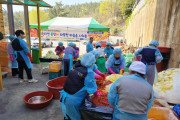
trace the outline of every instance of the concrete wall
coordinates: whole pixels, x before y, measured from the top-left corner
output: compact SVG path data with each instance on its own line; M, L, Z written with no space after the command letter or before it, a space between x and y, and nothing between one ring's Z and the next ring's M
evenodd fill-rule
M125 33L125 37L127 41L128 44L131 44L135 46L138 46L139 43L139 46L144 46L148 45L148 44L153 38L153 34L154 26L155 16L156 6L157 0L151 0L151 1L147 3L145 7L144 7L136 14L131 22L130 22L128 27Z
M171 58L168 66L170 67L174 67L179 68L180 66L180 0L151 0L145 7L141 9L141 10L134 18L128 27L125 33L125 38L127 39L127 43L130 44L134 44L132 45L137 46L139 39L141 39L140 46L146 46L153 39L157 40L160 42L160 46L172 47L171 56Z
M180 0L158 0L157 2L156 17L155 21L154 34L153 38L159 41L161 46L171 47L172 48L171 57L169 64L169 67L180 67Z

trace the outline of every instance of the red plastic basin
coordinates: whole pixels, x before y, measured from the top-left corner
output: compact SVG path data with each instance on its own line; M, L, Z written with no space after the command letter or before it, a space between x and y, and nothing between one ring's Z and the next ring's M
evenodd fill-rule
M63 76L56 78L47 82L46 85L48 87L49 93L50 91L53 95L54 100L55 99L59 99L60 97L60 92L59 91L63 90L63 87L65 83L67 76Z
M47 91L34 91L36 92L32 92L24 96L23 100L26 104L27 106L28 107L32 109L40 109L46 107L51 101L53 97L53 94ZM31 98L36 96L43 96L47 99L46 100L40 103L30 103L27 101Z
M167 47L157 47L161 53L166 53L170 52L171 48Z

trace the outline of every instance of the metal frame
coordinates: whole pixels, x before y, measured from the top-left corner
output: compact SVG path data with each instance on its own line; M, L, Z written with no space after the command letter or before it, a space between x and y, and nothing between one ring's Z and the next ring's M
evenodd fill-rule
M52 6L46 2L42 0L28 0L35 3L38 5L31 5L25 4L19 0L11 0L18 3L9 3L3 0L1 0L0 3L1 4L6 4L19 5L33 6L38 6L39 4L39 7L45 7L52 8ZM47 5L48 6L44 6L38 3L37 1L40 1Z

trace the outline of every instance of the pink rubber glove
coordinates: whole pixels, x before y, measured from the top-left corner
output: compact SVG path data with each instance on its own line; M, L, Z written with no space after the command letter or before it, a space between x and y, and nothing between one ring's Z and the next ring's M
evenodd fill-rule
M14 59L12 54L8 55L10 56L10 59L13 63Z
M95 79L100 80L104 80L102 79L104 78L99 75L95 74Z
M54 51L57 53L59 53L59 51Z
M109 66L108 71L112 74L116 74Z
M94 94L94 96L99 96L100 94L100 92L96 91Z
M124 67L121 67L121 69L124 69Z
M97 68L94 72L99 75L103 77L104 78L106 78L106 75L102 73L101 73Z

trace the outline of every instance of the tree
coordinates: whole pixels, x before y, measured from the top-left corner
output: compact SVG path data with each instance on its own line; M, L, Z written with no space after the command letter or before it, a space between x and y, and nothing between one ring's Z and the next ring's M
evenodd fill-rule
M67 16L68 13L66 12L65 11L63 7L63 4L60 2L56 2L56 5L54 7L49 10L49 16L51 19L55 17L62 17Z
M24 30L25 28L24 14L24 12L22 11L18 11L20 12L15 12L14 15L14 23L15 29L20 29Z
M133 6L136 1L137 0L120 0L121 4L120 9L121 7L121 14L127 18L128 17L129 17L132 12L132 10Z
M32 24L37 24L37 10L35 9L31 9L33 10L29 11L29 23ZM48 13L42 10L40 10L40 22L43 22L49 20L49 18Z

